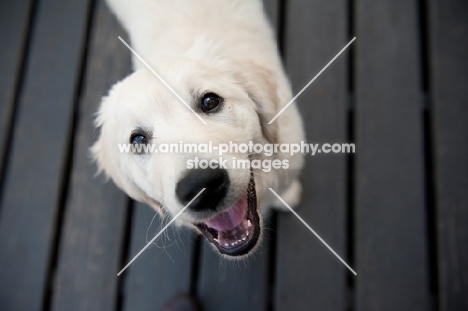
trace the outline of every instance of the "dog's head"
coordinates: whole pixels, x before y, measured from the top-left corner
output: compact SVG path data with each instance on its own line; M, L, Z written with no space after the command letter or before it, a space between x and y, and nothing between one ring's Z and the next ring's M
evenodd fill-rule
M96 124L100 129L100 137L92 148L92 153L100 168L121 188L134 199L147 203L161 212L168 211L174 216L205 187L206 189L177 220L177 224L192 226L202 233L223 255L238 256L249 254L255 247L261 235L259 214L257 204L267 186L264 171L259 174L247 166L235 169L232 163L262 156L245 153L229 153L222 156L225 167L199 169L187 167L188 161L197 159L220 162L219 153L201 153L123 152L118 146L129 146L199 143L205 144L211 141L213 146L224 143L276 142L276 126L267 124L277 111L276 76L256 64L239 66L221 59L208 62L186 58L180 58L155 69L174 90L208 124L203 124L172 92L147 69L138 70L114 86L103 100L97 115Z

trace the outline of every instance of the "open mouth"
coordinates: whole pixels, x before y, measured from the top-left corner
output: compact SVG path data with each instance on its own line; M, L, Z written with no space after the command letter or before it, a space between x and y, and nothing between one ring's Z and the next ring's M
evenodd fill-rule
M257 212L257 204L255 186L254 180L252 175L245 195L243 196L228 209L220 213L204 222L195 224L195 225L204 235L210 242L216 246L220 253L231 256L240 256L248 254L254 248L258 241L260 233L260 223L259 216Z

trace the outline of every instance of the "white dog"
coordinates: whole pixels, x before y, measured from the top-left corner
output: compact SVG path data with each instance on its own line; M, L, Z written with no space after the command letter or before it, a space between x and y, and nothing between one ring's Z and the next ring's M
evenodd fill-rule
M213 145L230 142L243 143L296 143L304 140L302 123L295 104L291 105L271 124L267 124L292 98L291 88L283 69L274 36L263 11L262 2L257 0L109 0L109 5L130 35L132 47L175 91L207 124L203 123L160 81L135 57L133 61L135 72L113 86L108 95L103 99L97 116L96 125L101 128L100 137L92 148L92 153L100 168L132 198L146 203L162 213L167 211L174 216L203 188L207 188L177 220L176 224L190 226L202 233L220 253L229 256L241 256L251 253L261 238L261 216L258 210L264 211L271 206L285 208L267 188L272 188L293 207L298 203L301 191L298 175L303 165L302 154L293 155L278 153L270 157L263 154L233 152L222 155L227 160L227 168L205 169L187 169L187 160L196 156L202 159L216 159L218 154L121 153L118 144L157 144L161 142L205 143L211 141ZM234 159L277 159L288 162L287 168L273 169L267 173L257 168L235 169L231 163Z

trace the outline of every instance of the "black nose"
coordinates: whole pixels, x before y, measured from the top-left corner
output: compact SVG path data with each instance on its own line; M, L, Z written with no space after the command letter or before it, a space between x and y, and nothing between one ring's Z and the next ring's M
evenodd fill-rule
M228 191L229 183L229 179L227 171L219 168L215 169L211 169L192 169L177 183L176 190L176 194L180 202L185 205L189 202L204 188L206 188L194 202L188 208L194 211L202 211L215 210Z

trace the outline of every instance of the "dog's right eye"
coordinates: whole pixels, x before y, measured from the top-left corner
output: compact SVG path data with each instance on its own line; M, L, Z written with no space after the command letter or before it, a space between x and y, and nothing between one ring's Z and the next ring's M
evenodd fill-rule
M131 144L140 145L146 145L148 142L147 137L144 135L140 133L133 133L130 138L130 142Z
M204 112L213 112L217 110L216 108L218 107L221 102L221 99L217 94L213 93L208 93L204 95L201 102L201 107Z

